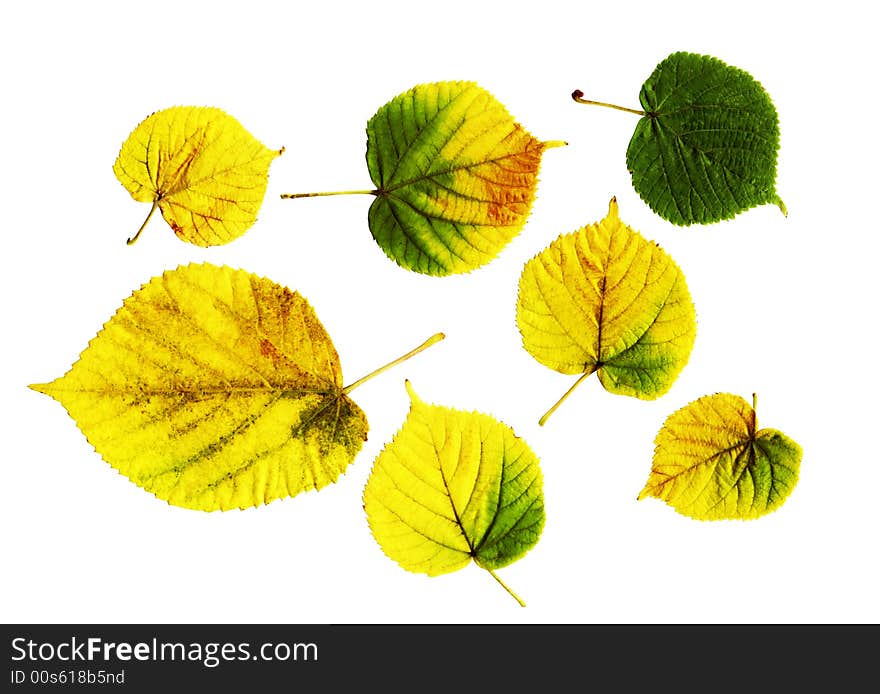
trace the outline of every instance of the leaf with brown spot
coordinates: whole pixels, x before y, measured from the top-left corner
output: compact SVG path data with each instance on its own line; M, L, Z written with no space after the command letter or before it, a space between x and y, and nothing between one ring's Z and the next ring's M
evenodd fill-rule
M251 135L236 119L215 107L172 107L152 114L139 124L123 144L114 166L114 174L136 201L152 203L149 214L139 230L127 243L134 243L157 208L179 238L202 247L228 243L241 235L254 224L265 194L270 164L285 150L270 150Z
M375 195L367 217L371 234L387 256L406 269L426 274L440 276L471 271L491 261L523 229L535 197L539 167L545 149L566 144L559 141L540 141L515 122L504 106L486 90L471 82L440 82L418 85L382 106L367 124L367 165L375 189L332 193L290 193L281 197L294 198L354 193Z
M53 382L31 387L60 401L90 442L108 463L141 487L174 505L207 511L256 506L335 482L361 449L368 427L365 415L349 396L350 391L386 367L344 387L339 357L330 338L306 299L296 292L245 271L203 264L181 267L154 278L131 295L91 342L68 372ZM389 366L415 354L443 337L440 333Z

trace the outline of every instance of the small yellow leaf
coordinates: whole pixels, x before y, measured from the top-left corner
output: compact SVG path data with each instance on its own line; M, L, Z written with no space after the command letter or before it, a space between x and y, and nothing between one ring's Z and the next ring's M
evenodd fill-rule
M656 399L668 390L688 360L696 335L695 311L681 270L667 253L620 220L616 200L612 198L606 219L561 236L524 266L520 281L517 308L517 321L525 349L539 362L563 374L582 374L569 391L541 420L542 424L578 383L595 371L607 391L647 399Z
M367 419L343 388L339 358L329 336L306 300L298 293L244 271L206 264L185 266L156 277L132 294L92 341L68 373L49 384L30 386L59 400L104 459L138 485L176 506L205 510L252 507L334 482L356 456L367 435Z
M412 406L405 423L376 459L364 492L364 506L372 533L384 552L404 569L433 576L461 569L472 561L486 570L519 601L492 570L511 564L537 543L544 524L542 477L537 456L509 427L487 415L423 403L407 381Z
M134 243L157 207L177 235L185 241L204 247L228 243L242 234L254 223L265 194L270 164L284 150L270 150L253 137L236 119L217 108L201 107L173 107L152 114L139 124L123 144L114 166L114 174L136 201L153 203L147 219L128 243Z
M738 396L726 393L719 393L698 399L669 416L655 439L655 451L651 473L639 499L651 496L664 500L679 513L700 520L753 519L775 510L785 501L797 482L802 452L798 444L779 431L772 429L757 429L756 409Z

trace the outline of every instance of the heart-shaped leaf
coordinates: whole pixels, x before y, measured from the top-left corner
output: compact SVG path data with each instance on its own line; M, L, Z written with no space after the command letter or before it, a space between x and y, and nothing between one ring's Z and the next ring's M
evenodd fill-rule
M375 195L368 217L370 232L387 256L403 267L421 273L440 276L470 271L490 261L520 232L525 223L534 200L541 157L547 148L566 144L558 141L542 142L528 133L491 94L472 82L441 82L418 85L382 106L367 124L367 164L375 189L349 192ZM300 193L282 195L286 198L313 197L338 193Z
M30 386L60 401L94 447L108 463L143 488L174 505L207 511L256 506L333 483L357 455L367 435L367 418L347 394L365 379L344 388L339 358L332 341L307 301L298 293L244 271L206 264L185 266L156 277L132 294L92 341L68 373L50 383ZM439 333L405 358L443 337Z
M376 459L364 492L364 506L372 533L384 552L406 570L434 576L463 568L472 561L489 572L523 605L522 601L493 572L515 561L537 543L544 524L542 478L537 457L509 427L487 415L428 404L419 399L407 381L412 407L401 429Z
M720 393L700 398L669 416L657 436L651 473L639 499L651 496L664 500L678 512L697 520L754 519L779 508L789 496L797 482L802 454L801 446L776 429L758 429L755 407L736 395Z
M157 208L179 238L202 247L228 243L242 234L254 223L265 194L270 163L285 150L270 150L253 137L236 119L217 108L201 107L173 107L154 113L139 124L124 143L114 165L114 173L136 201L152 203L149 214L139 230L128 242L135 241Z
M641 115L627 150L626 159L635 189L652 210L665 219L677 225L705 224L730 218L747 209L767 203L777 204L784 213L785 206L777 194L775 185L779 130L777 112L767 92L750 74L710 56L677 51L662 61L642 86L640 99L643 110L625 108L583 99L582 91L572 94L578 102L609 106Z
M603 386L610 392L646 399L658 398L669 389L688 360L696 335L695 311L681 270L667 253L620 220L616 200L612 199L605 220L562 235L525 265L520 279L517 306L517 321L525 349L542 364L563 374L582 374L561 399L539 420L542 425L578 384L595 371Z

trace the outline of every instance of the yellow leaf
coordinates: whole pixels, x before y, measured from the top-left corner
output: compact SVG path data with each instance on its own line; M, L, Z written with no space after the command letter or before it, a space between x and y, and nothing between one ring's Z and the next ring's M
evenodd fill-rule
M617 201L612 198L606 219L560 237L525 265L519 284L517 321L525 349L539 362L563 374L582 374L565 395L541 418L541 425L585 377L596 371L603 386L610 392L654 400L668 390L688 360L696 334L695 311L681 270L667 253L619 220Z
M123 144L114 166L114 174L136 201L153 203L149 213L140 229L128 242L135 241L157 208L180 239L203 247L228 243L242 234L254 223L265 194L270 164L284 150L270 150L253 137L236 119L217 108L199 107L172 107L153 114L140 123Z
M405 569L433 576L461 569L472 561L486 570L522 604L493 571L518 559L538 541L544 522L542 479L537 456L509 427L487 415L427 404L418 398L407 381L412 406L404 425L376 459L364 492L364 506L373 535L386 554Z
M797 482L802 452L800 445L775 429L758 429L755 408L737 395L721 393L698 399L668 417L656 438L652 471L639 499L651 496L664 500L681 514L700 520L753 519L775 510L785 501Z
M258 505L333 483L356 456L366 438L368 424L363 413L347 394L365 379L343 388L341 367L335 347L309 304L300 294L244 271L203 264L183 266L154 278L132 294L92 341L68 373L49 384L30 386L60 401L103 459L135 483L174 505L205 511ZM438 334L413 353L443 337Z

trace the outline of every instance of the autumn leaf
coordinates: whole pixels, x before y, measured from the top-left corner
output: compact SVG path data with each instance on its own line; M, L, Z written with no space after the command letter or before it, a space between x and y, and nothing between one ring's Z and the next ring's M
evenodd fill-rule
M566 144L558 141L542 142L528 133L490 93L471 82L439 82L418 85L382 106L367 124L367 164L375 189L332 193L302 193L281 195L285 198L361 193L375 196L368 215L369 231L385 253L402 267L429 275L441 276L473 270L492 260L523 228L534 200L541 155L548 148Z
M217 108L199 107L173 107L154 113L139 124L124 143L114 165L114 174L136 201L152 203L150 210L141 228L127 243L135 242L157 208L179 238L202 247L228 243L243 234L255 221L265 193L270 165L284 150L270 150L253 137L236 119Z
M256 506L333 483L354 459L366 438L368 426L365 415L349 396L351 390L384 368L344 388L339 358L333 343L308 302L298 293L241 270L204 264L183 266L154 278L131 295L91 342L71 369L53 382L30 387L60 401L99 454L111 465L141 487L173 505L208 511ZM440 333L389 367L443 338Z
M652 470L639 499L651 496L664 500L678 512L698 520L755 519L779 508L791 493L797 481L802 453L801 446L776 429L758 429L755 402L751 406L737 395L719 393L698 399L669 416L656 437Z
M619 220L617 201L612 199L605 220L562 235L525 265L520 279L517 306L517 321L525 349L540 363L563 374L582 374L563 397L540 419L541 425L585 378L595 372L606 391L646 399L658 398L668 390L688 360L696 334L695 311L681 270L667 253Z
M537 543L544 525L542 478L537 457L509 427L487 415L423 403L407 381L412 406L405 423L375 461L364 491L364 506L373 535L385 554L406 570L435 576L461 569L472 561L486 570L521 604L525 604L496 575L494 570L513 563Z
M584 99L580 89L571 95L577 102L611 107L641 116L627 150L626 159L635 189L652 210L665 219L677 225L706 224L730 218L745 210L768 203L775 204L786 214L785 205L776 193L776 165L779 142L778 116L770 96L749 73L709 56L677 51L662 61L642 86L640 100L643 111Z

